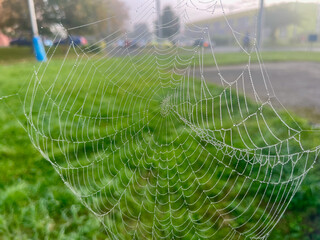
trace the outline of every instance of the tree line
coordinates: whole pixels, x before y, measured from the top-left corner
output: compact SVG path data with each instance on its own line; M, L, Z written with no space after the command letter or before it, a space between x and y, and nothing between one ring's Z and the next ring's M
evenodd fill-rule
M105 21L102 21L98 24L94 24L88 27L75 30L74 32L78 34L100 34L104 35L112 33L123 28L128 15L125 5L119 0L34 0L35 4L38 25L42 27L42 33L48 34L50 25L55 24L62 24L66 29L83 25L103 19L109 19ZM22 36L29 35L31 30L27 0L0 0L0 30L10 36Z

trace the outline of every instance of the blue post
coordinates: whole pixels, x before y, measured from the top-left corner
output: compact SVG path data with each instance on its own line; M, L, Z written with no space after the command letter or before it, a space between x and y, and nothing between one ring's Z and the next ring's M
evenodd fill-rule
M47 60L45 49L41 38L40 36L34 36L33 38L33 42L34 52L37 60L41 62L43 62Z
M33 40L34 52L37 60L41 62L46 61L47 59L46 54L42 40L39 35L37 23L36 18L35 9L33 0L28 0L28 2L30 17L33 35Z

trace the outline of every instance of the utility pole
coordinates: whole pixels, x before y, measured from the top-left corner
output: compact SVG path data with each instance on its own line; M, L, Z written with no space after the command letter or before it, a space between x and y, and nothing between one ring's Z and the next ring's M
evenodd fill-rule
M263 26L263 22L264 8L264 0L260 0L260 7L258 16L257 31L257 46L258 50L260 50L262 43Z
M162 36L162 28L161 13L161 5L160 0L156 0L156 4L157 18L157 29L156 29L158 32L157 31L158 35L157 39L159 43L160 43Z
M34 52L37 60L41 62L43 62L47 60L46 54L41 38L40 38L38 29L35 11L34 1L32 0L28 0L28 4L30 16L30 19L32 28L33 38L33 42Z
M106 1L107 11L107 18L111 18L110 19L107 19L107 34L106 41L108 44L110 40L111 42L111 38L110 37L112 36L110 36L112 32L111 29L111 19L112 19L111 16L112 15L110 9L112 8L111 3L110 1Z
M297 33L297 26L295 23L293 26L293 39L296 39ZM294 9L294 13L297 14L297 4L298 4L297 0L295 2Z
M318 13L317 20L316 29L316 33L319 34L320 32L320 2L318 5Z

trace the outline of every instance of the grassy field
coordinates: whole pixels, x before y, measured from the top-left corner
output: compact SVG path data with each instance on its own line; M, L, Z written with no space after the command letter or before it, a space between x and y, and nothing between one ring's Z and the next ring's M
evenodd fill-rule
M16 118L22 119L20 101L16 97L0 103L1 118L0 169L0 239L95 239L103 239L104 233L97 219L86 210L65 186L50 164L38 153L32 145L28 135L18 122ZM0 67L1 75L1 95L5 95L18 92L31 75L34 63L19 63Z
M179 88L183 96L193 93L188 104L178 98L174 99L175 110L185 122L175 118L169 106L164 108L163 101L169 96L175 96L177 86L169 80L173 77L164 68L161 77L161 86L153 64L146 64L137 59L137 69L130 69L131 59L112 59L102 62L91 60L87 63L71 55L70 59L61 66L63 60L58 58L52 61L41 79L43 67L37 74L41 80L41 88L37 88L37 78L32 78L33 62L10 63L0 66L0 97L20 93L0 102L0 239L106 239L107 235L97 218L85 208L69 189L65 186L61 178L68 182L70 174L78 177L79 185L70 184L78 194L89 194L93 189L86 189L82 173L72 174L72 170L65 171L61 168L74 167L94 163L95 154L88 154L102 151L102 156L106 157L112 153L119 160L127 159L127 162L108 163L103 167L97 167L92 171L97 175L97 171L102 170L110 177L128 182L137 168L142 171L141 175L146 176L151 172L160 177L158 191L140 179L123 198L131 204L123 212L138 217L140 211L135 203L143 201L140 195L148 188L152 194L144 196L152 202L157 191L165 195L156 201L167 202L166 192L177 192L172 197L185 196L192 193L201 198L201 191L205 190L209 196L216 196L226 183L230 187L222 193L229 196L215 207L223 209L236 198L237 191L251 191L247 200L253 200L252 209L246 214L250 215L257 208L257 217L250 220L241 230L245 231L256 224L258 216L268 220L272 215L264 215L258 204L262 199L262 192L268 190L267 186L259 187L246 185L244 189L239 190L239 184L230 171L225 169L225 164L235 165L240 152L236 152L234 158L228 157L207 142L209 138L240 149L245 149L250 146L249 139L242 139L232 130L232 137L215 136L212 132L205 136L197 134L192 127L215 130L232 129L233 125L243 119L240 112L245 112L244 107L239 109L235 108L237 101L236 93L210 84L206 94L223 98L220 104L215 104L213 98L202 102L203 91L201 82L191 79L193 86L191 92ZM283 219L269 239L319 239L320 205L319 176L314 169L308 176L293 201ZM262 54L265 61L295 60L300 61L319 61L317 54L277 53ZM272 131L276 132L278 138L283 139L288 137L288 130L270 108L266 107L262 110ZM195 214L185 216L174 224L197 221L210 222L202 228L213 227L206 232L209 236L214 231L219 231L216 239L220 239L231 230L226 226L219 230L209 217L201 219ZM80 198L98 212L106 212L110 207L107 202L91 195L90 199ZM242 54L225 54L217 57L221 64L237 64L246 61ZM128 230L108 217L103 217L104 223L112 229L117 229L122 239L127 239ZM257 119L249 119L247 123L258 147L266 146L257 132ZM119 197L117 190L123 192L124 187L116 180L111 187L103 190L107 200L111 199L110 194L115 198ZM199 170L203 182L210 180L210 184L199 190L193 183L196 179L189 166ZM83 116L99 117L120 115L134 116L123 119L105 119L99 122L89 120ZM238 101L242 104L247 100L248 106L247 115L257 113L259 106L241 96ZM215 209L203 207L204 199L193 206L200 214L208 210L211 215L215 214ZM306 147L316 146L319 140L312 134L304 136ZM174 185L178 182L177 171L191 178L181 184L186 193ZM130 135L135 135L134 141L119 151L115 150ZM146 227L153 225L146 211L139 217ZM77 70L71 79L69 74L74 69L85 69L93 78L85 78ZM159 236L165 236L171 231L178 235L177 229L161 230L162 224L157 224ZM295 122L285 113L280 113L290 127L295 128ZM59 139L63 142L80 142L63 148L54 139ZM94 61L95 66L109 71L96 74L91 67ZM60 177L49 162L45 160L46 156L55 161ZM244 170L244 175L250 172L241 161L236 170ZM247 219L239 219L231 223L234 227L239 226ZM307 121L295 117L301 126L308 128ZM217 189L210 189L210 185L220 178ZM195 232L193 228L183 239L190 239ZM155 214L160 220L170 216L170 210L167 215ZM212 170L217 165L217 174L208 174L207 169ZM149 109L148 114L133 115L145 109ZM120 221L120 212L114 212L112 216ZM162 211L179 207L164 205ZM252 197L256 191L261 191L255 202ZM187 205L182 203L181 212L187 212ZM136 221L128 221L129 228L136 225ZM146 149L148 158L143 158L142 149ZM142 185L141 192L131 193L138 189L137 184ZM183 83L184 79L177 75L174 79ZM146 203L145 207L151 211L154 206ZM277 141L268 134L268 139L271 143ZM238 211L231 214L238 214L245 209L243 205ZM269 130L264 126L261 131L267 134ZM149 176L151 182L159 182L153 177ZM299 148L296 144L292 144L292 150ZM210 154L203 152L200 147L207 149ZM42 156L34 147L43 150ZM214 117L214 112L219 112L219 118ZM141 234L135 233L139 239L143 239ZM208 111L202 111L210 106L214 106ZM233 109L231 116L226 109ZM65 112L77 117L70 118ZM172 169L162 172L158 169ZM23 104L26 110L25 115L22 108ZM61 133L61 125L66 131ZM96 139L93 147L91 139ZM71 162L66 163L66 155ZM264 121L259 118L262 127ZM221 196L214 200L219 202ZM230 189L235 191L227 194ZM153 143L143 141L151 141L153 136ZM165 128L168 132L163 134ZM189 162L184 161L188 157Z
M269 52L262 52L261 55L264 62L274 62L293 61L300 62L302 61L320 62L320 54L317 52L309 51L277 51L273 52L267 51ZM17 62L35 62L34 58L31 53L32 53L32 49L28 47L13 47L11 48L0 48L0 64L13 64ZM248 59L248 55L238 52L234 53L216 53L216 57L218 65L235 65L240 64L247 63ZM204 55L204 60L203 62L205 66L215 66L215 63L211 53L209 53ZM63 58L67 50L65 46L57 50L55 54L55 58ZM258 63L258 59L256 55L252 54L251 63ZM52 51L52 49L49 53L49 56Z
M262 58L264 63L269 62L320 62L320 54L317 52L303 52L305 51L297 52L294 51L290 52L277 51L279 52L261 52L261 56L259 56L260 62ZM248 55L241 53L219 53L215 55L219 66L228 65L235 65L240 64L247 63L248 59ZM215 62L211 54L206 54L203 61L204 66L215 66ZM251 56L251 63L259 63L258 56L253 53Z
M36 63L35 58L33 55L33 49L30 47L11 47L7 48L3 47L4 48L0 48L0 64L5 65L14 64L18 62L21 62L26 63L31 62ZM67 50L67 47L61 47L56 50L55 54L56 58L63 58ZM48 54L50 55L52 52L52 50L49 50Z

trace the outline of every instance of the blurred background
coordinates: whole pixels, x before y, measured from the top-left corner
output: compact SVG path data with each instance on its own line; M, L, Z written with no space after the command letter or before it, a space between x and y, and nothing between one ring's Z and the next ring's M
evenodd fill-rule
M238 72L250 61L253 80L261 71L261 67L265 68L279 100L292 114L297 116L313 128L318 128L320 124L320 1L242 0L200 1L162 0L34 0L35 15L39 34L48 58L63 59L70 44L74 44L90 54L105 52L111 58L146 55L155 47L166 49L180 49L181 57L187 56L195 46L201 46L203 51L206 80L219 85L220 79L216 77L221 71L227 79L233 80ZM0 0L0 95L3 105L0 109L0 239L105 239L104 231L96 218L87 211L63 184L48 162L44 160L32 146L26 133L17 120L16 106L21 104L21 100L8 97L15 94L25 87L32 73L34 65L39 65L34 55L33 31L31 24L28 0ZM269 239L320 239L320 178L318 166L307 178L282 219ZM263 81L256 80L256 86L262 88ZM211 57L214 52L220 69Z
M317 1L298 0L300 1L247 0L243 1L232 0L224 0L221 5L218 1L212 1L211 6L204 5L208 10L200 12L192 5L192 1L185 1L187 5L187 19L179 19L180 24L171 42L192 46L192 39L194 35L192 31L192 25L199 27L207 27L210 31L210 39L219 50L230 51L234 50L234 39L230 27L237 33L247 34L253 37L261 34L261 46L263 50L316 50L319 46L318 36L320 23L320 7ZM66 37L66 30L110 17L111 19L89 28L81 29L72 32L83 38L81 44L93 43L107 33L114 33L113 38L122 33L127 33L128 40L139 45L147 44L152 40L152 36L155 32L156 14L150 14L146 16L139 10L147 4L155 4L151 2L139 0L129 1L118 1L114 0L106 1L97 0L92 2L83 0L73 1L45 0L35 0L36 15L41 35L46 46L52 45L57 34ZM31 46L31 29L27 1L10 0L1 0L1 47L16 46ZM173 1L161 0L161 5L164 11L169 10L163 17L163 22L175 16L182 13L178 10L185 4L178 0ZM139 32L148 32L143 39L139 38ZM229 19L226 25L225 15ZM262 21L261 27L257 25ZM264 12L259 16L261 10ZM261 32L257 32L257 27Z

